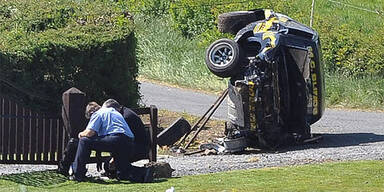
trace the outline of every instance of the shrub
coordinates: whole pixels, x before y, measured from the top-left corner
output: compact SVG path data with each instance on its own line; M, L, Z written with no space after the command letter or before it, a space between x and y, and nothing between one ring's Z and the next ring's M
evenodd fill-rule
M170 12L174 21L174 27L182 33L186 37L192 37L214 27L214 22L215 18L211 11L210 5L215 1L211 0L195 0L197 1L189 0L182 0L171 3Z
M0 63L1 77L24 91L41 97L26 97L14 91L8 94L33 107L42 103L43 98L49 98L46 106L38 106L44 110L53 109L58 112L58 105L61 101L61 94L70 87L76 87L85 92L89 100L95 100L100 102L110 97L115 98L125 105L131 106L136 105L138 98L138 84L136 80L137 70L135 53L136 41L133 31L133 23L128 14L114 2L107 0L84 1L70 0L63 1L59 0L16 0L14 1L0 1ZM3 84L0 88L2 92L14 90Z
M162 16L166 14L168 14L170 3L170 1L162 0L120 0L119 3L121 7L127 8L132 12L136 14L140 14L147 17L157 17Z
M382 32L378 31L375 35L365 35L361 36L360 33L350 29L348 25L344 24L338 27L322 28L321 27L319 32L322 36L323 60L324 58L325 68L328 73L337 73L349 77L360 77L376 75L383 76L384 74L384 59L382 50L384 49L384 40Z

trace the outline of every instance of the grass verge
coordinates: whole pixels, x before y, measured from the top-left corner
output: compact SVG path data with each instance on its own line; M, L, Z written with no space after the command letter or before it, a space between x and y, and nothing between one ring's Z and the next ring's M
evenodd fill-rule
M165 17L147 20L138 16L135 20L135 23L137 27L136 34L138 41L138 52L137 54L139 66L139 75L144 78L151 79L190 88L214 91L223 90L226 86L226 80L217 77L208 71L204 63L204 57L205 49L198 46L199 41L195 39L186 39L180 34L170 28L171 24L170 18Z
M326 78L326 102L328 107L345 108L360 109L373 110L384 111L384 79L377 77L353 78L346 78L339 75L328 75Z
M156 180L154 183L144 184L136 184L124 181L111 180L107 181L95 180L88 182L80 183L64 180L62 176L50 171L25 174L19 174L0 176L0 191L55 191L59 192L64 191L136 191L164 191L173 186L177 192L186 191L382 191L384 187L384 161L353 161L350 162L326 163L322 164L288 167L259 169L235 171L212 174L189 176L179 178L163 179ZM36 178L42 180L51 182L37 182Z

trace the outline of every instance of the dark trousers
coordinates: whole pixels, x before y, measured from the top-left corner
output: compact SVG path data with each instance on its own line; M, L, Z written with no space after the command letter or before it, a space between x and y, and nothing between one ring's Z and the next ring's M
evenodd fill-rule
M127 178L131 173L133 168L129 161L132 150L134 140L123 134L114 134L116 135L99 136L95 136L90 138L86 137L80 138L75 159L73 163L73 168L75 177L81 179L85 177L86 171L86 165L90 158L91 150L103 151L108 152L112 152L116 163L117 175L118 177Z
M76 138L70 138L69 142L68 142L62 158L59 163L58 167L58 171L62 174L67 176L69 174L69 170L71 165L75 159L76 155L77 147L78 149L78 144L79 140Z

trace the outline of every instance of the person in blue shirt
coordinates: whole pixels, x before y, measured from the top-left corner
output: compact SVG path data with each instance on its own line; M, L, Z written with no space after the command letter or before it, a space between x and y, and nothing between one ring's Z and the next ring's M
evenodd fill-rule
M149 135L146 131L145 125L139 116L132 110L119 104L116 100L112 99L108 99L103 103L102 107L112 107L121 113L131 130L135 136L133 144L133 155L130 156L129 162L134 162L142 159L146 159L148 156L148 152L150 149L150 140ZM104 165L105 173L102 173L110 178L114 178L116 174L114 163L114 159L112 158L107 163L106 161ZM133 166L133 170L139 175L144 171L142 167Z
M71 179L78 181L85 181L86 165L88 161L92 150L111 152L114 155L118 179L135 181L136 182L152 182L153 170L149 169L142 175L140 177L133 175L132 166L129 162L129 160L133 147L134 136L130 128L121 114L112 107L101 107L95 102L90 102L86 108L86 117L90 119L86 129L78 134L79 142L75 159L73 165L74 177Z

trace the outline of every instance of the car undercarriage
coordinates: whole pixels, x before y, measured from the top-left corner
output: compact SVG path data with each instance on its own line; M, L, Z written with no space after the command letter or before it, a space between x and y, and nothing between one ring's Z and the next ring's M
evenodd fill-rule
M251 147L275 149L282 146L300 143L312 137L310 126L321 118L324 110L324 81L319 37L316 31L284 15L268 10L245 11L226 13L219 16L219 30L235 34L235 39L221 39L212 43L206 51L206 63L209 70L219 77L228 78L228 118L225 131L227 144L235 140L240 143L241 147L234 147L235 151L247 147Z

